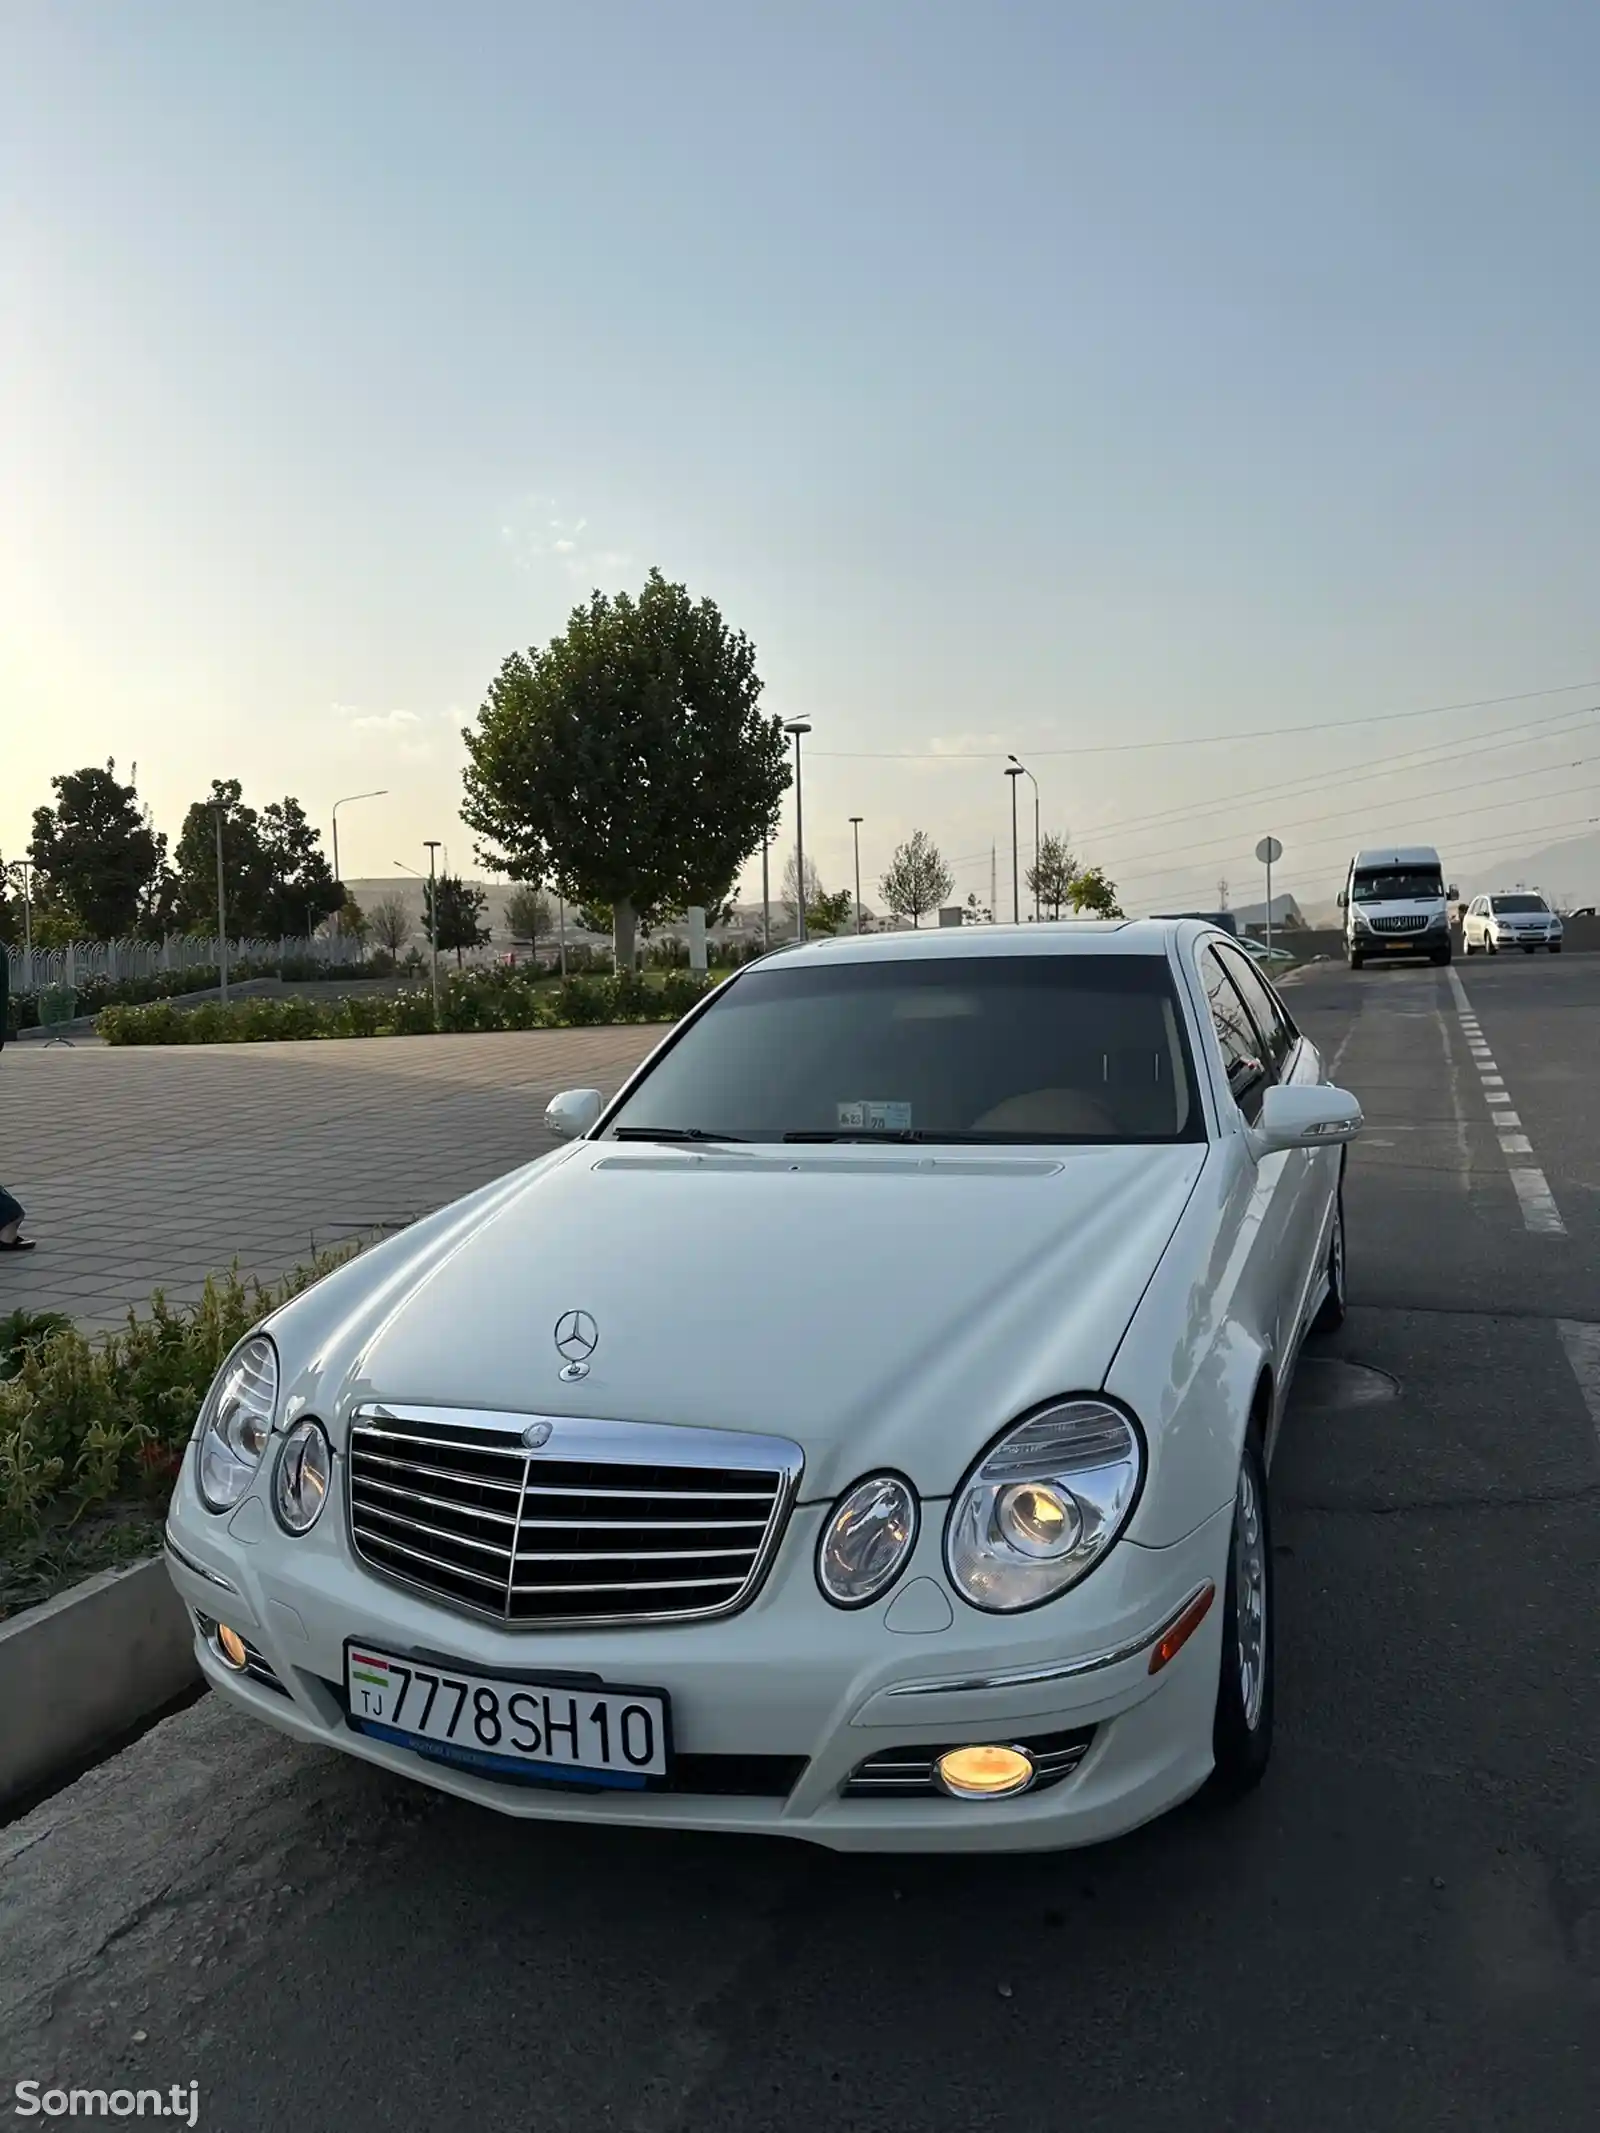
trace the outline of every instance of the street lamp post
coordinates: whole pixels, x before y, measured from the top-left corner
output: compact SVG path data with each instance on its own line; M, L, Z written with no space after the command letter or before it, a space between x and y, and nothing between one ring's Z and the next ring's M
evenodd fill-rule
M864 818L857 816L850 818L854 836L855 925L855 931L858 936L862 930L862 909L860 879L859 829Z
M1020 886L1018 848L1017 779L1025 774L1019 764L1007 768L1005 774L1010 782L1013 859L1013 923L1020 923Z
M369 798L387 796L387 789L379 789L341 798L332 803L332 855L334 883L341 891L341 903L334 915L335 930L342 934L343 903L342 898L342 877L340 866L337 815L341 806Z
M224 867L223 824L224 807L218 803L214 808L215 822L216 869L218 909L218 937L220 1000L226 1006L228 998L228 954Z
M769 866L770 826L763 830L762 849L762 932L764 952L770 950L770 911Z
M429 874L430 966L433 1017L436 1030L439 1022L438 931L436 855L440 847L440 840L424 840L430 856Z
M1034 794L1035 840L1034 883L1035 921L1039 921L1041 915L1039 874L1040 860L1040 798L1037 780L1014 753L1008 756L1008 762L1029 779ZM1016 792L1013 784L1013 798Z
M806 888L803 834L803 802L801 778L801 737L812 730L811 722L803 717L784 722L784 731L793 736L795 760L797 876L796 893L797 915L797 940L802 943L807 939L806 920Z

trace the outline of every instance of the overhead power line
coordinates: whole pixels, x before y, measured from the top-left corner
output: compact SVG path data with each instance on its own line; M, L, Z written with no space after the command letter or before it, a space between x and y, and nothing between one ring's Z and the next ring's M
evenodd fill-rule
M1347 837L1333 837L1314 841L1285 856L1286 864L1303 865L1307 854L1347 848L1352 841ZM1135 870L1125 878L1137 882L1160 881L1184 874L1196 867L1216 863L1196 857L1189 865L1181 864L1144 873ZM1448 822L1495 810L1507 803L1491 802L1482 807L1465 809L1438 816L1430 815L1430 828L1437 822ZM1528 838L1549 836L1558 825L1542 825L1520 830L1507 830L1501 841L1525 842ZM1592 791L1579 795L1529 795L1530 800L1547 800L1555 797L1592 798L1597 794ZM1124 878L1119 868L1118 879Z
M1050 758L1096 754L1112 754L1225 744L1240 741L1310 736L1362 726L1458 714L1600 688L1600 680L1591 680L1494 697L1330 721L1322 719L1306 725L1269 727L1206 735L1181 735L1163 739L1118 743L1080 744L1063 748L1029 747L1030 755ZM1008 752L1002 749L975 751L841 751L812 748L807 755L853 760L1004 761Z

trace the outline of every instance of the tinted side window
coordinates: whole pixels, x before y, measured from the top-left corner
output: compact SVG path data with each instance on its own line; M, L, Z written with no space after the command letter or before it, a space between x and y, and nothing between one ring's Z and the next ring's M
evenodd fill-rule
M1259 1117L1263 1094L1273 1075L1262 1055L1262 1042L1214 947L1203 950L1199 967L1227 1075L1230 1092L1245 1118L1254 1124Z
M1223 948L1217 951L1234 983L1243 996L1252 1019L1264 1042L1269 1060L1275 1072L1281 1074L1295 1045L1297 1034L1282 1007L1254 964L1237 951Z

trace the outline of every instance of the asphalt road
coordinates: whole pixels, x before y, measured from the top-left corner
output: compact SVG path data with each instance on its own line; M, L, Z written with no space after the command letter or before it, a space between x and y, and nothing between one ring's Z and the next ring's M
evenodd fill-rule
M1264 1789L1240 1810L1195 1806L1098 1852L993 1862L847 1860L804 1848L517 1825L283 1741L203 1700L0 1835L0 2119L19 2076L97 2086L198 2082L203 2127L364 2133L399 2122L574 2133L763 2133L763 2129L1169 2128L1560 2133L1594 2124L1600 2065L1600 1728L1592 1634L1600 1548L1600 1112L1585 1090L1600 1063L1600 957L1461 964L1450 974L1396 969L1311 975L1292 994L1299 1016L1364 1100L1371 1125L1349 1177L1353 1310L1344 1333L1307 1362L1274 1475L1280 1658L1278 1752Z

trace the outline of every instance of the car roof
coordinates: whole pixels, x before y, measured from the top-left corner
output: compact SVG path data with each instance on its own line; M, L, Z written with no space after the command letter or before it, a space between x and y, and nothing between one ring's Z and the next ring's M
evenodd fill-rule
M935 927L884 933L822 937L774 950L775 955L839 962L877 962L1028 955L1167 955L1176 939L1213 934L1218 930L1196 920L1119 919L1105 920L1042 921L1036 924Z
M1356 868L1375 866L1431 866L1439 864L1439 854L1435 848L1422 846L1387 846L1357 850L1352 865Z

